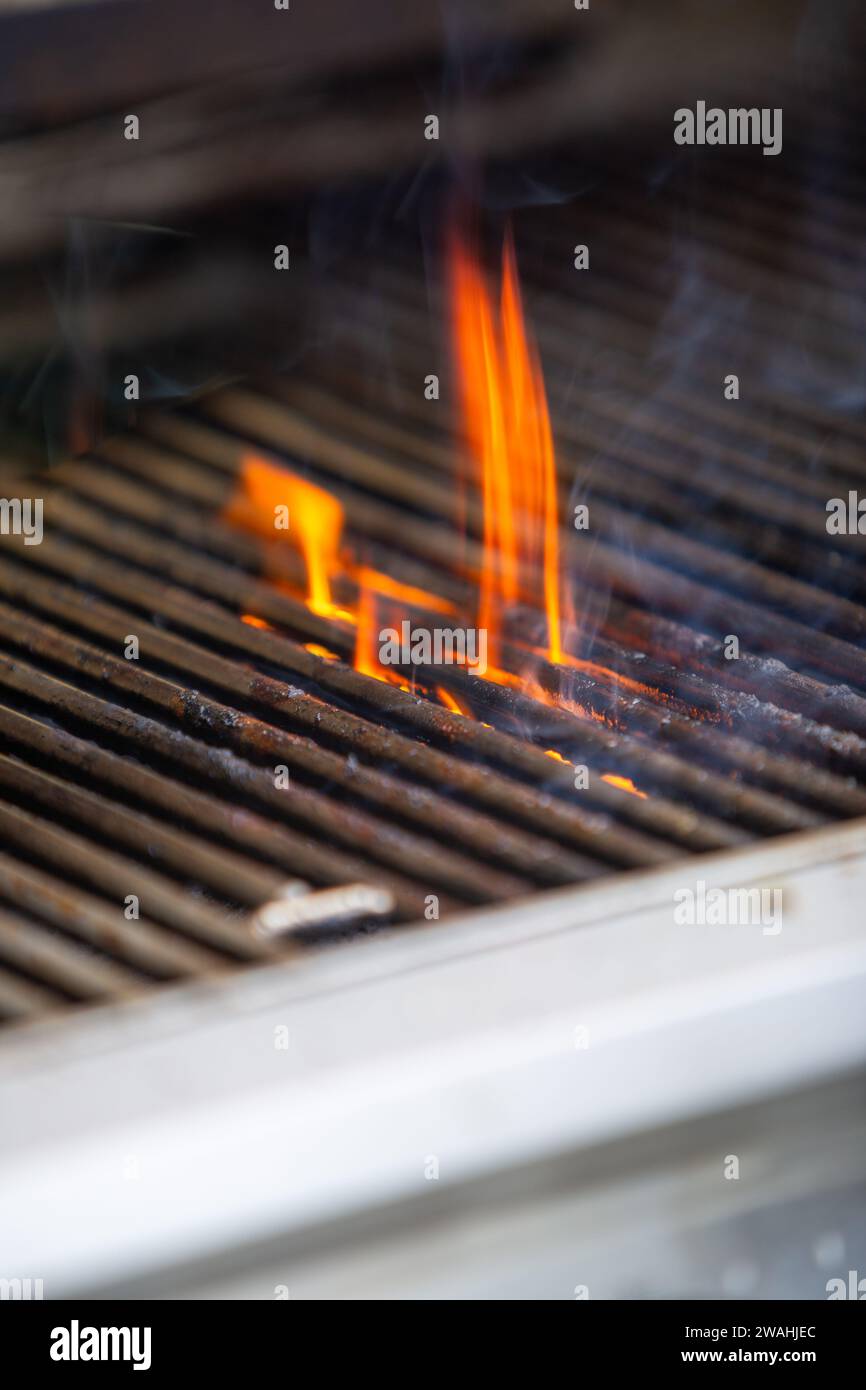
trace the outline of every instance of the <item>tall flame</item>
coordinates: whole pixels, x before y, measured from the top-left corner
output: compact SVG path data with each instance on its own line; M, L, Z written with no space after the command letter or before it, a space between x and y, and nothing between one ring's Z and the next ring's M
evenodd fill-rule
M296 474L254 455L245 455L241 461L239 485L225 512L226 519L272 539L283 534L297 543L305 561L307 580L307 604L312 611L323 616L343 616L332 600L331 577L336 570L343 523L343 508L335 496ZM278 523L285 515L288 525L279 530Z
M536 572L541 571L548 638L547 657L557 663L562 655L559 577L559 541L555 457L546 395L537 351L528 334L522 306L513 242L509 234L503 253L501 304L497 315L480 269L459 239L455 240L452 257L452 294L465 430L478 467L483 513L483 565L480 583L478 624L487 630L491 664L498 667L504 613Z

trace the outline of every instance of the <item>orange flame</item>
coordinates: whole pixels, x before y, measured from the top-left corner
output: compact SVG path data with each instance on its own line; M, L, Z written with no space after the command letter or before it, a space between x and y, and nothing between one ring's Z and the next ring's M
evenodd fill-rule
M270 539L284 535L296 542L304 558L307 576L307 603L312 611L323 616L345 616L333 603L330 580L336 568L343 523L343 507L333 495L295 474L255 455L245 455L242 460L238 487L224 513L225 519Z
M468 705L461 704L455 696L446 688L442 686L436 688L436 694L440 701L450 712L462 715L467 718L473 719L474 717Z
M566 759L556 750L552 748L543 750L546 755L551 758L562 763L572 766L568 759Z
M362 565L357 571L358 603L356 622L356 638L353 665L358 672L397 686L407 692L411 688L402 675L381 663L378 652L378 634L379 628L377 599L383 587L393 585L396 591L403 587L371 568Z
M513 243L509 235L503 254L503 276L500 312L497 317L480 270L459 240L455 241L452 260L452 290L465 431L478 466L483 512L483 566L480 584L478 624L487 630L490 661L496 667L501 644L503 615L532 571L542 570L548 637L547 657L556 663L562 656L559 579L559 545L555 459L546 395L537 351L528 336L522 306Z
M454 614L457 610L453 603L439 595L397 580L390 575L367 566L360 566L357 571L357 577L360 589L366 587L390 599L399 601L405 608L411 606L443 614Z
M377 623L376 600L374 589L368 577L369 571L362 566L357 577L359 586L355 648L353 666L358 672L380 679L386 679L386 672L379 662L377 650Z
M357 671L391 683L406 689L410 688L403 677L380 663L378 652L378 598L383 598L403 616L409 607L450 615L456 612L454 604L439 595L401 582L386 574L368 566L360 565L354 574L358 585L358 604L354 666Z
M601 780L619 789L629 793L642 799L648 799L648 794L637 788L631 778L626 777L613 774L603 774Z

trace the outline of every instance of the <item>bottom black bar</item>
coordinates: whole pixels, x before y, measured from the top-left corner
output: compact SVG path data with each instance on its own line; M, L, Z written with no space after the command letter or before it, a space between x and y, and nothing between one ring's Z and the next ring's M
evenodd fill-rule
M253 1366L282 1366L289 1374L286 1335L299 1336L301 1318L306 1333L308 1312L299 1313L289 1299L270 1302L6 1302L0 1310L6 1356L23 1371L49 1372L49 1379L96 1375L102 1370L161 1378L186 1370L216 1374L249 1373ZM567 1323L582 1365L603 1365L610 1371L639 1369L642 1373L666 1372L676 1367L761 1365L773 1368L804 1364L825 1375L858 1364L864 1328L859 1313L839 1305L851 1299L837 1301L744 1303L670 1302L579 1302ZM316 1343L306 1342L307 1356Z

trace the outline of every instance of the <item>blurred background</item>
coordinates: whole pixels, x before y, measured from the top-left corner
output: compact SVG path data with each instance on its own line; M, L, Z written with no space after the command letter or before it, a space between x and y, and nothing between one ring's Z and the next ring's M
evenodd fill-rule
M356 280L380 267L396 235L423 277L456 196L479 209L488 231L513 212L537 210L530 227L546 228L545 208L565 209L539 248L561 266L572 230L595 240L596 274L656 296L649 329L660 334L677 320L679 359L659 336L657 368L675 377L695 345L739 324L774 383L823 394L822 404L852 408L862 402L862 258L843 249L847 233L856 236L862 185L862 17L856 4L780 0L719 4L666 0L652 7L612 0L579 10L561 0L510 0L412 7L370 0L362 22L351 0L252 7L239 1L103 0L93 5L4 2L0 89L0 189L6 211L0 231L0 406L6 439L36 440L43 456L87 447L112 411L124 416L123 380L130 371L140 375L142 400L166 402L201 393L226 376L289 364L333 335L343 289L335 272L347 269ZM784 155L765 159L753 149L690 149L673 143L673 111L697 102L784 109ZM771 363L761 360L768 269L777 324ZM575 373L586 369L580 304L573 304ZM274 277L273 246L290 249L291 274Z

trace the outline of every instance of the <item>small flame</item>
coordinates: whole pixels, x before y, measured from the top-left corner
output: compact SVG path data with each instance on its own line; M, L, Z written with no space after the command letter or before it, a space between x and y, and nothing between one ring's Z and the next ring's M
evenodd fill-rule
M547 659L558 663L562 654L559 580L559 545L555 459L547 401L537 350L528 335L522 307L513 242L510 235L504 248L501 305L497 316L480 270L459 240L455 240L452 261L452 289L465 430L478 467L483 511L483 565L480 583L478 626L487 630L491 664L498 665L505 609L517 599L521 587L538 568L542 572L548 636Z
M272 632L277 631L273 626L264 620L252 614L242 614L241 618L244 623L255 628Z
M381 591L382 582L393 583L396 589L401 589L400 585L368 567L360 566L356 575L358 586L358 605L356 619L356 638L353 665L358 672L397 686L407 692L412 689L402 675L381 663L379 658L378 641L379 624L377 600Z
M547 756L566 765L573 766L570 762L561 755L557 750L551 748L544 751Z
M401 582L371 567L362 565L354 572L358 588L358 602L354 667L359 672L396 685L405 690L411 689L404 678L380 662L378 651L379 621L379 597L397 608L402 619L409 606L451 616L457 611L452 603L439 595Z
M441 686L436 688L436 694L440 701L450 712L458 714L470 719L474 718L471 711L468 706L462 705L452 693L444 687Z
M387 673L379 661L377 647L377 616L375 591L368 577L372 572L363 567L359 571L357 577L359 587L358 600L354 668L361 673L382 680L387 678Z
M619 789L629 793L642 799L648 799L648 794L637 788L631 778L626 777L613 774L603 774L601 780Z
M356 573L360 589L366 587L387 598L400 602L404 607L409 606L449 615L453 614L457 611L453 603L435 593L398 581L390 575L366 566L361 566Z
M227 520L271 539L283 535L296 542L304 558L307 575L307 604L313 612L325 617L346 616L333 603L330 580L337 566L343 522L343 509L337 498L307 480L256 455L246 455L242 458L238 487L224 513Z

